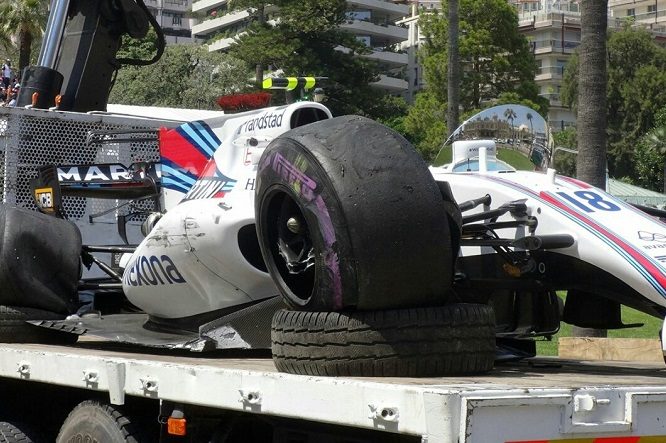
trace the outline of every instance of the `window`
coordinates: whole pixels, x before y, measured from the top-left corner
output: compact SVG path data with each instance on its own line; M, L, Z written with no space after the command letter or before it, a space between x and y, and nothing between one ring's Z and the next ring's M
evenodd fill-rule
M657 11L657 6L653 4L647 6L647 12L649 13L653 13Z
M172 20L172 24L175 25L182 25L182 15L180 14L173 14Z
M628 8L627 11L626 16L630 17L634 17L635 15L635 8Z
M366 46L371 47L371 38L368 36L356 36L356 40L357 40L365 44Z
M355 20L364 21L370 21L371 17L371 15L370 11L364 11L358 10L360 11L350 11L346 12L346 14L347 20L351 21Z

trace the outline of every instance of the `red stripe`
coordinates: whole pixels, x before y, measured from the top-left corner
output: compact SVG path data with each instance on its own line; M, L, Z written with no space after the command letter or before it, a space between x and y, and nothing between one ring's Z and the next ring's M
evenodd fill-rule
M201 151L194 146L174 129L161 128L159 134L159 139L160 153L162 157L172 162L184 170L198 177L201 177L205 169L208 159Z
M607 438L596 438L593 443L638 443L640 439L640 437L611 437Z
M621 239L605 229L601 226L574 210L563 204L547 192L540 192L541 198L574 216L616 244L633 258L650 273L650 274L662 287L666 287L666 278L657 267L656 267L639 252Z
M565 181L576 185L581 188L586 189L588 189L592 187L592 186L582 181L578 180L577 179L565 176L559 176L557 177Z

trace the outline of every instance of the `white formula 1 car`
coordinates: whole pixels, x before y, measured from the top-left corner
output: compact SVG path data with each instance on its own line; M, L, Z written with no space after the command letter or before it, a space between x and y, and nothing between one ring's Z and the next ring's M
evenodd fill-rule
M296 373L331 375L441 375L490 371L497 355L529 356L534 354L533 338L554 335L562 320L585 327L622 328L619 306L625 304L662 318L666 315L666 278L661 244L666 228L658 219L584 183L548 172L519 172L497 160L495 150L501 144L521 150L542 167L553 151L547 126L536 112L519 106L490 108L464 123L453 136L453 164L429 169L404 137L377 123L357 116L333 117L320 103L303 102L199 122L160 132L160 164L51 166L43 168L33 185L37 204L49 216L8 207L0 209L3 233L0 304L0 322L26 318L48 330L23 325L20 334L5 328L3 339L65 339L85 332L120 342L201 351L216 349L271 349L278 369ZM77 229L64 219L61 198L66 195L140 199L159 195L160 208L146 216L142 229L146 237L137 246L82 245ZM80 263L102 267L109 279L79 282ZM123 253L119 271L95 257L98 252ZM93 292L92 311L64 318L81 309L80 291ZM569 291L563 308L555 290Z

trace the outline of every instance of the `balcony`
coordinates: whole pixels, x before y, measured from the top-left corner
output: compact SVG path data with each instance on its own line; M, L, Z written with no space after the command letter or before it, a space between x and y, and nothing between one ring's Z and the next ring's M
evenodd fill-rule
M527 27L536 28L561 27L563 24L569 26L580 27L580 14L576 12L563 11L559 12L550 12L546 13L542 11L536 11L532 12L519 14L519 27L523 28Z
M551 106L562 106L561 98L559 93L541 93L543 94L539 94L539 96L548 99Z
M384 75L380 75L380 80L376 82L372 83L372 86L386 90L390 92L402 92L407 91L408 87L408 81Z
M194 12L207 11L218 7L228 3L228 0L200 0L192 3L192 11Z
M236 38L230 37L228 38L223 38L215 41L209 44L208 47L209 52L220 51L224 51L230 47L234 42Z
M250 12L246 11L238 11L226 14L220 17L204 21L192 27L192 36L208 35L214 32L227 27L231 25L247 19L250 17Z
M360 54L360 56L368 59L373 60L386 67L391 68L406 66L408 63L408 55L405 53L400 53L385 51L377 50L373 50L373 52L368 54Z
M580 41L564 40L564 41L552 39L546 40L536 40L531 42L534 53L538 55L541 54L545 54L553 52L568 54L572 54L575 50L580 44Z
M556 79L562 79L565 67L561 66L547 66L545 67L538 68L535 78L536 81L540 81Z
M161 0L162 8L167 11L179 12L181 13L189 11L189 2L186 0Z
M410 14L410 7L407 5L396 4L389 1L377 0L347 0L347 4L350 9L367 9L367 10L380 12L388 15L394 20L400 19Z
M342 24L341 28L357 35L365 35L382 38L393 43L399 43L408 39L408 29L388 24L375 24L368 21L358 20L349 20Z

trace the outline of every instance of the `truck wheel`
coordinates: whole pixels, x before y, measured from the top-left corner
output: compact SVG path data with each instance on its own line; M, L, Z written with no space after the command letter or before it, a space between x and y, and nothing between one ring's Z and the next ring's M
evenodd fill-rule
M292 309L312 311L338 311L351 308L363 310L389 309L445 304L452 280L454 252L442 194L422 158L402 136L381 124L359 116L344 116L299 127L276 138L265 150L259 164L255 202L258 238L264 260L270 273L286 302Z
M35 435L33 435L22 425L18 425L7 422L0 422L0 443L38 443L42 440Z
M478 304L450 304L445 306L399 310L342 312L306 312L282 310L275 314L272 325L272 354L277 369L284 372L306 375L349 376L420 377L483 373L492 369L495 355L494 316L491 306Z
M94 442L117 443L137 443L141 441L139 434L140 429L136 426L119 410L112 406L89 400L81 403L75 407L65 420L56 439L56 443Z
M25 322L28 320L51 320L64 319L63 315L47 311L29 308L0 306L0 342L9 343L31 343L54 344L70 344L76 342L78 338L77 335L59 331L53 331L30 324Z

